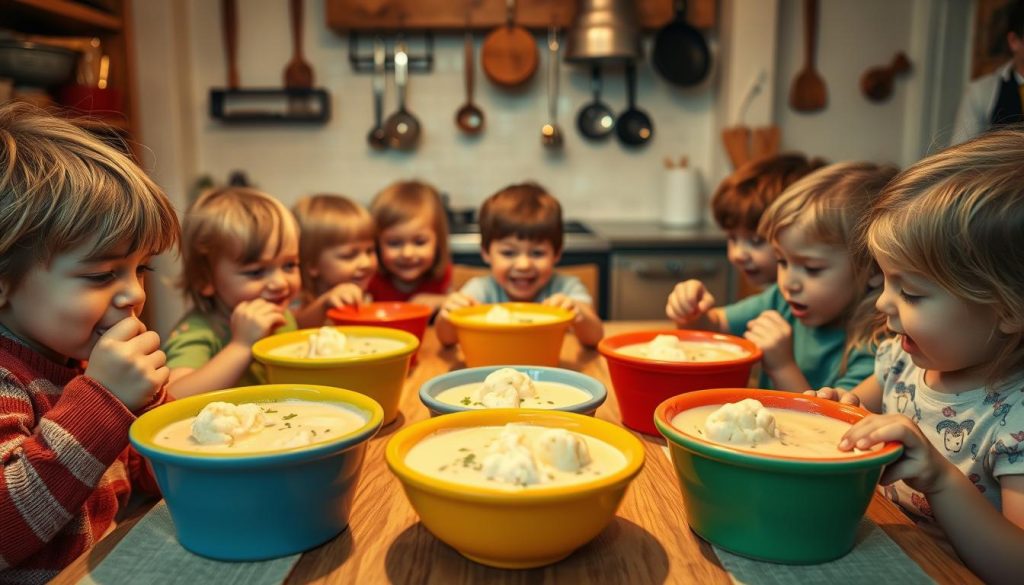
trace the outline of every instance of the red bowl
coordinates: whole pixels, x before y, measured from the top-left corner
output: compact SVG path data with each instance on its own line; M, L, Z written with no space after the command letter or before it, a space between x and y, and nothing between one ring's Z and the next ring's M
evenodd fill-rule
M681 330L658 330L630 332L607 337L599 343L598 350L606 359L614 393L618 402L623 424L635 430L655 436L659 434L654 422L654 410L664 400L682 393L697 390L747 386L753 365L761 359L762 351L754 343L742 338L730 335L703 331ZM650 341L658 335L672 335L684 341L725 343L738 346L748 354L733 360L702 362L674 362L649 359L622 354L617 350L621 347Z
M431 307L422 304L405 302L374 302L357 306L338 307L329 309L327 313L328 318L336 325L354 325L388 327L405 331L414 335L419 339L421 346L431 312ZM413 355L413 364L417 355Z

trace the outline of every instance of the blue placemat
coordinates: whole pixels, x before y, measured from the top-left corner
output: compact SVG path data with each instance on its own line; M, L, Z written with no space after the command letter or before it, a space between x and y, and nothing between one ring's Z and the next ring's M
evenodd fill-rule
M192 585L210 583L220 585L277 585L285 580L299 558L299 554L261 562L222 562L195 555L182 547L176 539L173 524L166 505L162 500L134 526L100 564L93 568L79 583L89 585L135 585L141 583L160 583L164 585Z

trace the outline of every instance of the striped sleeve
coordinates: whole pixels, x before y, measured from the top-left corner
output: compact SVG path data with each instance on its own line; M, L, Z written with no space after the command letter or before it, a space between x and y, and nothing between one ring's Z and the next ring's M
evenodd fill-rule
M32 389L26 387L7 371L0 368L0 535L0 569L16 565L45 546L77 515L100 481L104 473L127 445L127 431L134 417L119 401L97 382L85 376L77 376L65 386L54 406L37 421L32 400Z

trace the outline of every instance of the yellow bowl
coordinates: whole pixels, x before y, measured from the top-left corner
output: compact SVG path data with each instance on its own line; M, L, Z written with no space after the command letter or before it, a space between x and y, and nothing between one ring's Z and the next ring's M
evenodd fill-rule
M614 516L628 486L642 468L644 461L644 446L631 432L605 421L576 413L523 409L490 409L449 414L420 421L401 430L390 439L386 448L386 462L403 486L407 497L426 528L437 537L471 560L494 567L522 569L547 565L561 560L602 532ZM436 431L483 426L499 426L511 422L559 428L599 439L618 449L626 457L626 465L618 471L585 483L567 486L534 487L518 492L466 485L432 477L412 469L404 462L409 450L421 440Z
M468 367L514 364L520 365L558 366L562 344L566 332L573 318L573 313L565 309L533 303L509 303L477 305L452 311L448 318L454 326ZM540 323L491 323L483 321L481 317L499 305L514 313L522 312L543 314L556 319Z
M254 358L265 366L269 384L311 384L346 388L369 396L380 404L384 413L384 424L388 424L396 418L404 384L411 360L419 346L419 341L415 336L404 331L381 327L339 326L333 328L348 336L385 338L399 341L405 344L402 348L375 354L330 358L300 358L288 356L272 355L273 350L293 343L306 341L310 334L317 332L319 328L306 329L269 336L255 343L252 349Z

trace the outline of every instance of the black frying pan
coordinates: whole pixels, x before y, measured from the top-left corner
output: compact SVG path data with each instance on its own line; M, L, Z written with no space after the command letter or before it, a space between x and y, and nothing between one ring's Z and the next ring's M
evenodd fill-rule
M600 66L595 62L592 66L592 83L593 101L580 110L577 116L577 128L584 137L593 140L602 140L608 138L614 130L615 122L614 112L600 99L601 89L601 79Z
M690 86L698 84L707 76L710 65L710 54L706 41L700 32L685 21L685 0L676 0L676 15L673 21L657 32L655 39L652 60L655 70L665 79L671 83L681 86Z
M654 130L651 120L645 112L637 108L635 104L636 86L636 72L634 62L629 62L626 67L626 80L628 95L628 103L627 110L620 114L616 124L615 129L620 141L624 144L630 146L640 146L645 144L652 138Z

